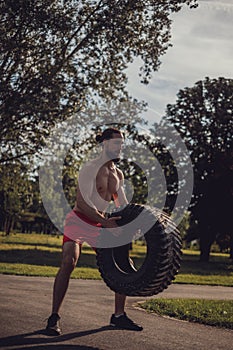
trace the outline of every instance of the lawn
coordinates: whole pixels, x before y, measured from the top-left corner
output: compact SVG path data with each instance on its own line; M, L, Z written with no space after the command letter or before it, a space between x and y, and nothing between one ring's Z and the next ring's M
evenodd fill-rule
M196 322L207 325L215 326L224 328L233 329L233 300L224 300L184 299L166 299L161 298L157 299L153 299L139 304L139 305L148 312L153 312L160 315L165 316L173 317L182 320Z
M37 276L55 276L61 260L61 251L62 237L58 236L34 234L17 234L19 233L8 236L0 235L0 273ZM181 268L174 282L175 283L203 284L229 286L233 286L233 265L226 254L212 253L209 263L199 263L199 253L196 251L184 250ZM78 268L76 268L72 274L72 278L97 279L101 278L96 265L95 253L89 246L84 245L82 249L82 254L78 263ZM138 244L134 244L133 249L131 253L131 257L134 261L136 266L140 266L144 260L146 247Z
M54 277L56 274L60 265L61 259L62 236L56 236L40 234L13 234L7 237L0 233L0 273L7 274L21 275ZM99 279L101 278L96 264L95 253L89 246L84 245L82 249L82 254L77 267L72 274L72 278L95 279Z

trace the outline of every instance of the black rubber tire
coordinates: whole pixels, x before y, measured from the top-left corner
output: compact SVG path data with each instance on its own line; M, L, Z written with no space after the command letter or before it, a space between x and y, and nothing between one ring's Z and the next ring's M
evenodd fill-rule
M157 294L161 292L169 286L180 268L181 254L181 247L182 245L180 235L178 230L167 214L156 208L134 204L129 204L116 213L110 216L120 216L123 218L119 221L119 225L122 226L132 221L143 211L147 220L151 220L156 223L144 235L147 246L147 252L143 263L137 271L129 257L129 244L120 247L108 248L96 248L96 254L97 264L101 275L104 281L109 288L115 292L129 296L149 296Z

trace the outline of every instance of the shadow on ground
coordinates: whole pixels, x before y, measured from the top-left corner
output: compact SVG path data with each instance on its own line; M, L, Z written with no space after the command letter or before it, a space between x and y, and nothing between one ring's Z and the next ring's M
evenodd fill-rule
M58 267L60 266L62 254L61 251L55 252L45 250L35 249L28 249L24 250L18 249L14 249L10 250L0 250L0 262L5 263L14 263L34 265L43 266L49 266ZM79 261L79 267L90 267L95 268L97 267L96 262L96 254L81 254Z
M54 350L52 349L60 350L87 349L98 350L98 348L81 345L73 345L65 344L63 343L72 339L79 338L101 332L111 330L113 332L114 328L110 326L104 326L102 327L85 331L71 333L63 335L56 337L51 337L46 335L45 330L39 330L34 332L21 334L7 337L0 339L0 347L13 347L17 346L17 350L29 349L33 349Z

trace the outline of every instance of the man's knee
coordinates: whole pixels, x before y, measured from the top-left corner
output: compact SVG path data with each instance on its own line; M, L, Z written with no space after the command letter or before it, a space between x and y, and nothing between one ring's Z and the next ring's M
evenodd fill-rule
M77 263L77 259L74 257L68 256L64 256L62 260L61 267L63 269L67 271L68 271L72 272L74 269Z
M67 271L68 272L72 272L74 269L77 263L79 256L80 251L79 246L75 245L70 242L67 242L63 247L63 253L61 267L62 269Z

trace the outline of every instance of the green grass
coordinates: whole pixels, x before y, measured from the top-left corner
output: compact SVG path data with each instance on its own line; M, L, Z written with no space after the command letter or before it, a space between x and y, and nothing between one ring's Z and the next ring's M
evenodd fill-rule
M9 263L11 264L0 263L0 273L4 274L29 276L33 276L54 277L58 271L58 267L46 266L36 265L38 266L27 264L19 264L21 263L13 264ZM72 274L72 278L81 279L100 279L100 275L98 270L95 268L89 268L81 267L79 268L74 270Z
M172 317L182 320L201 323L202 324L221 327L231 329L233 329L233 300L228 301L216 300L205 300L201 299L197 300L193 299L166 299L161 298L157 299L152 299L143 303L139 303L140 307L144 309L149 312L153 312L160 315Z
M229 255L220 253L211 253L210 260L208 263L200 262L199 259L199 252L197 251L183 250L183 259L179 273L176 277L175 282L178 283L199 284L201 285L205 284L212 285L233 286L233 262L229 259Z
M34 234L17 234L19 233L8 236L0 235L0 273L36 276L54 276L60 266L61 256L62 236L58 236ZM209 263L199 263L199 252L195 251L183 250L183 259L179 273L173 283L180 283L203 284L229 286L233 286L233 265L226 254L211 253L211 258ZM78 267L72 274L72 278L97 279L101 278L96 265L95 252L85 244L82 249L82 254L78 263ZM140 266L144 260L146 247L135 243L131 254L136 266Z
M57 236L34 234L14 234L9 236L0 235L0 273L4 274L8 274L32 276L37 276L54 277L56 274L60 265L61 259L62 236ZM72 274L72 278L89 279L101 279L100 274L97 268L94 250L89 247L84 245L82 249L82 254L79 260L78 265L79 268L75 269Z
M15 233L8 236L7 236L2 233L0 233L0 241L1 243L16 244L16 245L20 244L24 245L41 246L47 246L53 248L60 248L61 246L62 240L62 236L58 235L35 234L29 234Z

